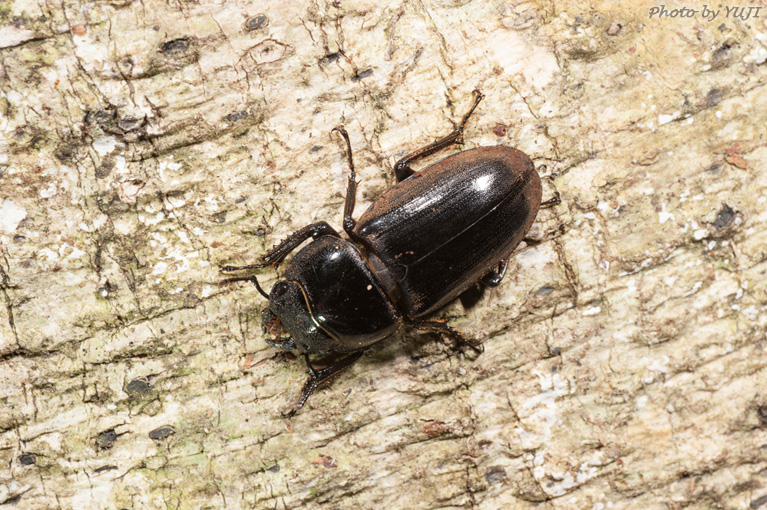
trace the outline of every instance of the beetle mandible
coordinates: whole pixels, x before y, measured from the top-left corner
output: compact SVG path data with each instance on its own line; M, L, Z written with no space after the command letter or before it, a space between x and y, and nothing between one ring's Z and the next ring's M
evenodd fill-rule
M541 181L530 158L520 150L501 146L476 148L454 154L415 173L410 164L460 141L469 118L484 96L475 90L474 102L456 129L444 137L401 158L394 168L397 183L378 198L358 220L353 219L357 184L349 136L342 125L332 129L345 139L349 173L342 226L350 240L345 240L324 220L299 229L263 256L261 263L242 266L222 266L224 272L276 266L310 237L313 241L294 255L284 274L267 295L253 275L225 279L222 283L250 280L269 303L262 315L262 328L269 346L302 352L310 374L295 404L286 415L291 416L302 407L314 389L357 361L368 347L394 334L404 323L419 329L436 331L451 336L458 343L482 353L483 347L470 342L445 322L424 319L479 281L492 288L502 282L510 255L529 230L541 205L559 204L559 195L541 204ZM308 354L346 354L326 369L313 368Z

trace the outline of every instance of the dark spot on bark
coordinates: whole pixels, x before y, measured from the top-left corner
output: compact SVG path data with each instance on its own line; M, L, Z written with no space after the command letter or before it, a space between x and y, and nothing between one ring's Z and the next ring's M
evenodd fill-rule
M718 26L718 30L721 32L724 32L730 30L726 27L725 23L723 23Z
M316 145L309 150L313 153L316 152L322 149L324 147Z
M758 406L757 405L756 411L761 424L763 427L767 427L767 404L763 404Z
M718 88L713 88L708 91L705 101L705 107L713 107L721 101L723 97L723 91Z
M705 171L709 173L718 174L720 171L722 167L721 163L712 163Z
M269 18L264 14L259 14L247 20L245 25L246 31L253 31L261 29L267 27L269 23Z
M20 495L4 500L0 505L14 505L19 502L20 502L21 498L21 496Z
M374 70L370 69L366 69L352 77L352 81L355 82L359 81L363 79L372 75Z
M607 34L611 36L615 36L619 34L622 28L622 24L616 22L612 22L606 31Z
M238 204L239 204L247 200L248 197L247 196L243 196L239 198L234 202Z
M553 356L559 356L561 353L561 348L557 347L553 348L550 351Z
M722 204L722 208L718 213L716 218L713 224L717 229L721 229L728 228L732 224L735 214L732 208L731 208L726 204Z
M767 503L767 495L766 495L752 501L750 504L750 508L754 510L755 510L761 507Z
M176 433L175 432L175 428L168 426L164 426L155 429L149 432L150 439L157 441L165 439Z
M134 131L142 127L147 123L146 118L123 117L118 120L118 127L124 132L129 132Z
M95 469L94 472L96 474L117 469L117 466L111 465L105 465Z
M95 171L95 175L97 179L102 179L108 176L114 168L115 164L114 160L111 158L105 158L99 166Z
M484 476L488 484L491 485L502 482L506 479L506 474L505 469L501 466L493 466L488 469Z
M269 467L271 468L267 468L267 471L274 473L276 473L280 471L280 467L279 464L274 464L276 465Z
M107 299L115 292L118 290L118 286L107 281L105 285L102 286L97 289L97 293L99 297ZM100 268L100 261L96 265Z
M320 59L320 64L325 65L337 61L341 53L335 52L331 53L324 56Z
M100 433L96 439L96 444L99 449L109 449L113 446L117 439L117 435L114 429L110 429Z
M169 56L176 56L187 51L191 45L191 39L184 37L168 41L162 44L160 50L164 55Z
M235 122L237 121L248 117L248 112L246 111L240 111L242 112L238 112L232 113L226 116L225 119L228 122Z
M103 108L93 111L86 112L84 119L84 123L91 125L97 125L102 127L111 125L115 120L117 113L115 108L110 106L110 107Z
M36 464L36 456L35 454L25 453L26 454L22 454L19 458L19 463L22 465L32 465Z
M226 211L222 211L215 214L213 214L211 218L213 222L218 223L225 223L226 219L226 215L227 213Z
M134 379L128 383L126 387L126 391L129 395L134 396L141 396L146 394L150 392L151 387L148 381L144 379Z
M27 239L25 236L21 235L15 235L13 239L14 242L17 243L25 242Z
M717 69L726 66L729 62L732 56L732 46L728 41L719 47L712 55L711 60L711 69Z
M542 287L535 291L535 295L541 297L546 296L552 293L554 289L550 286L547 285Z

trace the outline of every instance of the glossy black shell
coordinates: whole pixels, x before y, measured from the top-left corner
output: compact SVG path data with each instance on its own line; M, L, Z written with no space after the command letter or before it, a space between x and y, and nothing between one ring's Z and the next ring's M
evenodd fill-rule
M500 260L509 256L531 227L541 202L541 182L529 157L517 149L498 146L479 148L458 153L417 172L388 190L359 218L352 237L364 245L369 259L380 280L395 300L399 311L412 319L427 315L455 298L489 272L496 269Z
M350 352L363 349L376 342L393 334L402 325L401 317L357 248L351 242L332 236L321 236L295 255L285 274L285 281L297 283L304 295L301 300L308 305L309 313L318 327L328 335L324 338L316 335L298 335L299 327L291 328L287 321L293 316L304 317L308 315L299 313L279 314L289 331L298 339L304 337L309 345L301 346L302 350L315 353L332 352Z

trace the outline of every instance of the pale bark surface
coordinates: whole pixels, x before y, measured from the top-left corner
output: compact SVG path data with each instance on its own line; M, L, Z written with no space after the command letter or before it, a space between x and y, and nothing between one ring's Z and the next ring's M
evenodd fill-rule
M767 63L767 12L746 21L720 17L648 19L650 3L453 1L380 2L160 2L37 2L18 0L0 5L0 297L0 504L23 509L307 508L724 509L767 508ZM374 349L290 421L280 417L304 382L304 364L264 344L260 328L261 297L250 284L219 287L218 264L250 263L293 230L322 219L339 228L347 173L342 146L328 131L343 122L351 135L361 182L357 216L393 182L391 167L398 157L447 133L467 107L475 87L488 95L469 124L464 147L506 144L530 153L544 180L544 199L558 189L564 203L540 213L532 232L541 242L519 249L501 286L485 292L473 308L456 302L438 314L487 348L476 361L455 354L446 339L406 330ZM279 272L264 270L259 278L270 287Z

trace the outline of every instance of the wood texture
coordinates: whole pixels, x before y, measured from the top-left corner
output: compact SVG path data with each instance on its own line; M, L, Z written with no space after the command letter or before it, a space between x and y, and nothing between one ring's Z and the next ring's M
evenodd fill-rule
M767 11L746 20L722 9L717 19L648 16L654 4L642 2L362 1L302 2L16 1L0 6L0 503L19 509L358 509L767 509L767 92ZM392 165L400 156L447 133L468 107L475 87L488 95L466 128L465 147L506 144L530 154L543 178L544 198L559 190L564 204L541 212L532 232L540 242L517 251L502 285L483 294L473 308L456 301L439 315L487 348L476 361L454 354L447 341L423 332L404 332L365 357L289 421L280 416L305 381L303 363L264 345L259 328L263 299L250 285L219 287L218 264L247 264L299 227L323 219L340 229L347 172L343 145L328 132L342 122L350 133L360 180L359 212L393 183ZM272 285L275 271L261 271L262 283Z

